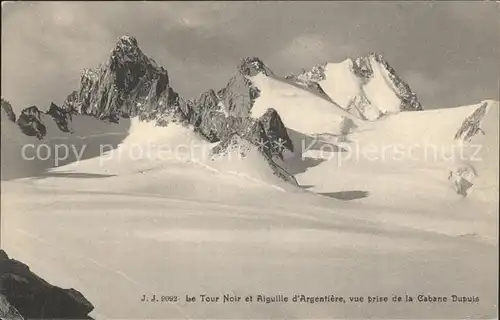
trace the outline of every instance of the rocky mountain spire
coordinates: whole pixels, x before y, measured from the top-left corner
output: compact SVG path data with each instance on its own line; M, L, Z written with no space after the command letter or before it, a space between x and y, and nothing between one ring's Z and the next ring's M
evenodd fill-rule
M81 78L79 89L70 94L64 103L63 108L72 112L91 115L103 119L117 121L121 117L139 116L142 120L151 120L157 118L159 113L166 113L184 116L183 111L179 109L178 94L170 87L168 73L163 67L159 67L154 60L147 57L139 47L136 39L129 36L122 36L117 41L105 65L93 70L85 70Z

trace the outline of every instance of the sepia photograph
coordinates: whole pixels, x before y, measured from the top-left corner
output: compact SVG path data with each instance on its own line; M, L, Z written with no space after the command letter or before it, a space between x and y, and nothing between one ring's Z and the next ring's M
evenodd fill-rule
M1 36L1 185L0 240L0 320L55 319L120 320L173 319L498 319L499 193L500 1L2 1Z

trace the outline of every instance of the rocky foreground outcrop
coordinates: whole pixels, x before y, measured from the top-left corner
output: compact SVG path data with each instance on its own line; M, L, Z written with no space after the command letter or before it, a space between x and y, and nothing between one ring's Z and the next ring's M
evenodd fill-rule
M74 289L64 289L50 284L32 272L27 265L14 259L10 259L4 250L0 250L0 319L92 319L87 315L95 308L80 292Z

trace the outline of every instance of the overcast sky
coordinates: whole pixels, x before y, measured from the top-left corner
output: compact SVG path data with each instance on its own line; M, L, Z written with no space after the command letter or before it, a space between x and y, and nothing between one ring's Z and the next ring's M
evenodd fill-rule
M338 62L348 57L358 57L373 51L381 53L418 95L425 108L446 107L474 103L487 98L498 99L500 66L500 5L492 1L474 2L325 2L55 2L2 3L2 75L1 82L2 96L13 103L16 110L32 105L47 108L51 101L61 104L69 93L77 87L82 69L95 67L104 62L119 36L126 34L136 37L142 50L168 70L174 89L188 98L194 98L207 89L223 87L234 72L240 59L246 56L259 56L277 75L283 75L324 62Z

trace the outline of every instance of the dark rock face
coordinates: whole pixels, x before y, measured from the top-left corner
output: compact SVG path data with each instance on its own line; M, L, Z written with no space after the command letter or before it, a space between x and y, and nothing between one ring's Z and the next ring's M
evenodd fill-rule
M47 113L49 115L53 118L59 129L64 132L69 132L71 131L68 126L71 121L71 113L70 113L54 104L52 102Z
M360 57L355 60L353 64L352 69L355 75L361 78L370 79L373 75L373 71L369 58L365 57Z
M0 294L24 319L91 319L87 316L94 308L92 304L79 292L73 289L62 289L56 286L50 284L31 272L28 266L14 259L9 259L6 253L0 249Z
M45 126L42 121L42 112L35 106L31 106L31 107L24 109L19 116L17 123L23 133L29 136L36 136L40 140L45 136L47 131Z
M281 158L284 151L287 150L293 153L294 149L293 144L289 136L286 128L281 119L279 115L275 109L269 108L264 115L263 115L256 121L262 125L263 133L269 143L269 152L271 156L277 156Z
M10 103L2 98L1 101L1 117L4 118L4 117L10 121L13 122L17 121L16 120L16 116L14 112Z
M243 59L238 68L238 72L233 76L225 87L217 92L210 90L201 95L198 99L192 102L192 115L189 119L191 124L205 137L211 142L224 141L236 133L257 144L264 143L267 153L281 157L284 148L293 151L293 145L279 116L275 110L270 110L260 119L252 119L249 114L254 103L259 94L258 90L247 77L254 76L259 73L266 75L273 75L260 59L254 57Z
M191 123L196 129L201 134L211 142L217 142L226 140L235 134L237 134L257 145L263 147L265 152L272 156L277 156L282 158L282 154L285 149L293 151L293 145L284 125L276 110L270 108L260 119L253 119L247 115L243 117L229 115L224 109L223 103L213 90L209 90L193 103L193 116L191 119Z
M485 133L480 127L481 122L483 118L486 113L486 111L488 104L486 101L481 106L474 111L470 116L466 118L457 132L454 138L455 140L459 139L463 139L465 141L469 141L479 132Z
M252 82L243 74L239 72L231 78L226 87L218 91L218 95L223 103L224 109L228 115L243 118L248 116L255 101L260 96L260 90L252 84Z
M221 107L219 98L213 90L209 90L201 95L199 98L192 103L193 116L191 118L191 125L192 123L200 134L201 134L211 142L216 142L224 138L226 131L230 131L232 129L229 125L229 121L226 120L226 116Z
M462 166L449 171L448 179L452 184L452 186L456 192L458 194L464 197L468 196L468 190L474 185L472 181L477 175L477 174L473 167L469 166Z
M23 318L19 313L19 312L15 307L11 305L7 299L1 294L0 295L0 319L13 320L23 320Z

